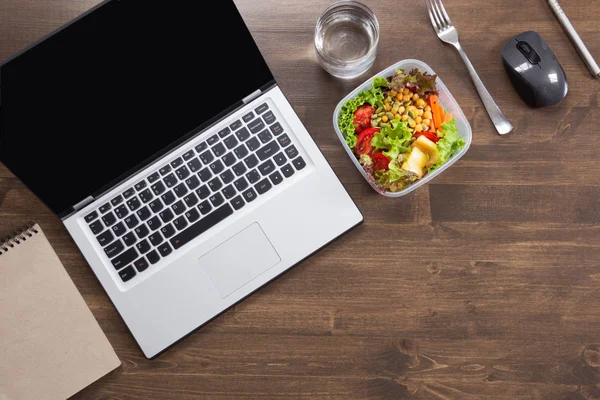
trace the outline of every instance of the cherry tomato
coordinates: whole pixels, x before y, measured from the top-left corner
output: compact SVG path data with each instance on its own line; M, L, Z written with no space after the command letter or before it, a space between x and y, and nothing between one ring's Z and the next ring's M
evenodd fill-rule
M375 134L381 130L378 128L367 128L362 131L359 135L357 139L357 143L354 149L356 154L359 156L366 154L369 155L372 153L373 149L371 142Z
M356 132L359 133L368 128L371 127L371 118L374 112L374 108L368 104L360 107L356 110L354 114L355 118L354 117L353 123L356 127Z
M373 166L373 170L378 171L385 170L385 171L389 170L389 167L390 159L382 153L380 152L378 153L377 153L372 156Z

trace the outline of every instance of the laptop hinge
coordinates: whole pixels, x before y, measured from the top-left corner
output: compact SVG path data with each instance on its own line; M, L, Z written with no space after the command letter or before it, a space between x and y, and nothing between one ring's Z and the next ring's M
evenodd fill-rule
M243 104L247 104L251 102L255 99L259 97L262 93L261 89L257 89L257 90L242 100Z
M73 212L76 212L82 209L91 203L95 200L92 196L88 196L87 198L73 206Z

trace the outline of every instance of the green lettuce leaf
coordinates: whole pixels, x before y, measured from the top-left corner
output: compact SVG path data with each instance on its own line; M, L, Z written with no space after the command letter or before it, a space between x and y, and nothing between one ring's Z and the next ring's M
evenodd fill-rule
M374 177L379 185L387 189L394 188L399 190L418 179L418 175L410 171L405 170L401 168L399 160L392 160L389 165L389 171L374 171Z
M451 121L443 124L441 126L442 131L445 136L437 142L438 149L440 153L440 161L429 169L429 173L437 169L447 162L451 157L462 149L466 144L459 134L456 126L455 119Z
M373 87L375 88L382 87L389 88L390 86L390 84L386 78L382 77L376 77L373 82Z
M365 104L369 104L376 108L383 106L383 102L384 96L381 88L374 85L371 89L361 92L353 99L348 100L341 108L338 121L338 125L349 147L354 148L357 142L357 138L355 130L356 128L353 122L354 118L354 114L359 107Z
M383 150L383 154L392 160L396 160L399 154L411 151L409 147L412 136L408 128L407 122L403 122L396 120L391 122L391 127L385 127L379 132L375 134L370 144L377 150Z

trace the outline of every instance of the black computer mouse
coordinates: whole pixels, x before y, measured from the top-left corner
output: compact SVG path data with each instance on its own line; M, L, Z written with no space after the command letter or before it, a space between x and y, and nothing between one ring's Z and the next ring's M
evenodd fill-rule
M505 67L516 90L523 100L532 107L541 107L555 104L564 99L568 91L568 81L564 71L551 49L538 33L529 31L516 36L507 43L502 52Z

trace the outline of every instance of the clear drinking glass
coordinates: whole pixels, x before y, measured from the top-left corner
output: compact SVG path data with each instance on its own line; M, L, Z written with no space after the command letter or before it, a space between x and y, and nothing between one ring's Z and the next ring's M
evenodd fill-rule
M340 0L330 6L321 14L315 29L315 48L320 65L333 76L344 79L352 79L361 75L369 69L374 63L376 56L379 37L379 23L372 11L365 5L357 1L349 0Z

